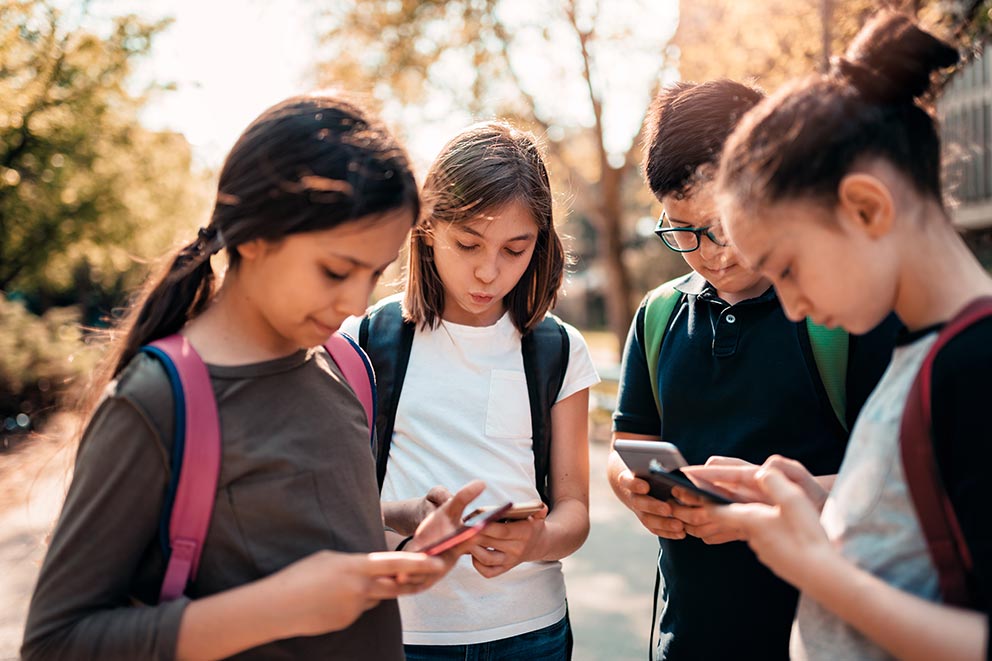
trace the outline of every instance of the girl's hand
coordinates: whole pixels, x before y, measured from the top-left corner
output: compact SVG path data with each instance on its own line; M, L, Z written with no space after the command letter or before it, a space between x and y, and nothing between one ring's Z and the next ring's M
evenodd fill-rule
M761 471L773 469L778 471L803 489L807 497L814 505L817 511L821 510L829 493L818 480L799 462L779 455L772 455L760 467L738 459L723 457L711 457L704 466L695 466L685 467L680 470L701 488L714 487L716 491L726 493L741 502L767 502L765 492L757 485L757 476Z
M272 598L266 601L283 634L278 637L318 635L347 628L364 612L376 606L380 601L421 591L443 576L448 569L444 561L421 554L389 552L365 554L357 554L322 551L304 558L263 580L272 592Z
M624 505L633 512L644 527L656 536L671 539L683 539L686 534L683 522L675 517L671 503L661 501L648 495L650 488L647 482L635 476L629 469L625 469L617 475L615 493Z
M778 468L763 468L754 475L754 485L760 494L761 502L726 505L705 505L702 509L707 510L713 523L727 530L739 530L759 559L781 578L802 589L804 579L809 577L810 573L829 559L835 559L837 552L830 543L819 522L819 512L802 486L793 481Z
M409 551L415 551L424 548L446 537L460 528L462 524L462 515L467 506L484 491L485 485L482 481L476 480L466 485L455 494L446 499L429 514L418 526L413 538L406 546L404 550ZM467 552L473 542L468 541L440 555L451 568L457 557ZM428 493L428 499L435 491L436 487Z
M525 520L489 524L484 531L472 540L470 552L473 558L473 566L483 577L490 578L503 574L522 562L530 560L540 556L536 550L545 531L545 521L548 511L546 505L541 511L531 515Z

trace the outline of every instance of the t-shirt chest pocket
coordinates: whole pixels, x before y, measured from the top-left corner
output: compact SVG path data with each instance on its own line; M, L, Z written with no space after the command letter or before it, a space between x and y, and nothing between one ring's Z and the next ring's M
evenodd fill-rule
M491 373L486 419L486 435L493 438L528 438L532 436L531 416L526 377L523 371L493 369Z

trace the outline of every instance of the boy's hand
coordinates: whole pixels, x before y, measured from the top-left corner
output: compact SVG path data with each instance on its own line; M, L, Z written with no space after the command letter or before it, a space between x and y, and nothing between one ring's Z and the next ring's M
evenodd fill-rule
M682 521L674 517L672 504L654 498L648 495L650 488L649 484L645 481L636 477L628 468L618 474L616 482L616 492L619 499L633 512L644 527L654 535L669 539L682 539L687 535Z
M531 515L525 520L489 524L482 533L473 539L470 551L475 569L484 577L491 578L503 574L522 562L535 558L535 552L545 531L545 519L548 513L546 505L541 511Z
M676 518L683 522L685 530L688 534L698 538L708 545L714 545L734 541L744 540L744 532L737 526L728 527L725 522L715 519L710 508L704 506L712 503L708 499L681 487L674 487L672 493L677 502L671 502L673 514Z

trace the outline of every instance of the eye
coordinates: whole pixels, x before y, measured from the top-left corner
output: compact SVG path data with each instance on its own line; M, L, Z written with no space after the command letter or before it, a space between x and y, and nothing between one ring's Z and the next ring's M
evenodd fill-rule
M469 252L476 250L479 246L477 244L469 245L463 244L457 241L455 243L458 249L462 251Z
M329 279L333 281L342 281L348 278L348 274L339 274L325 267L323 269L325 276Z
M525 250L522 250L516 251L509 248L506 248L506 252L510 255L514 257L518 257L524 254Z
M792 275L792 270L791 265L782 270L779 276L779 279L784 280L790 278Z

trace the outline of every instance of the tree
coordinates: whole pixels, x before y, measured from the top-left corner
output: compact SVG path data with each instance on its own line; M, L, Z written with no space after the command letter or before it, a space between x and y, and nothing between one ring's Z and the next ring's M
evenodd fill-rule
M149 132L139 124L138 113L146 98L130 94L126 85L136 59L148 53L153 38L168 22L146 23L132 14L115 18L102 26L106 34L98 34L95 20L86 28L86 5L75 17L44 0L0 0L0 291L35 289L46 284L68 286L82 262L107 276L133 266L132 256L149 257L171 242L177 223L190 223L188 215L201 208L203 196L190 172L190 150L182 136Z
M553 175L571 193L576 213L589 219L596 230L598 258L605 273L609 326L622 344L636 303L623 253L635 219L645 214L647 205L629 191L644 188L637 173L640 146L637 138L648 102L666 74L674 78L666 43L675 20L648 0L605 3L543 0L524 2L508 0L370 0L359 3L334 3L326 12L331 25L324 41L329 50L323 68L323 81L366 90L382 101L388 114L405 119L408 131L416 131L416 125L444 113L458 112L466 119L496 115L511 119L541 133L548 143Z

